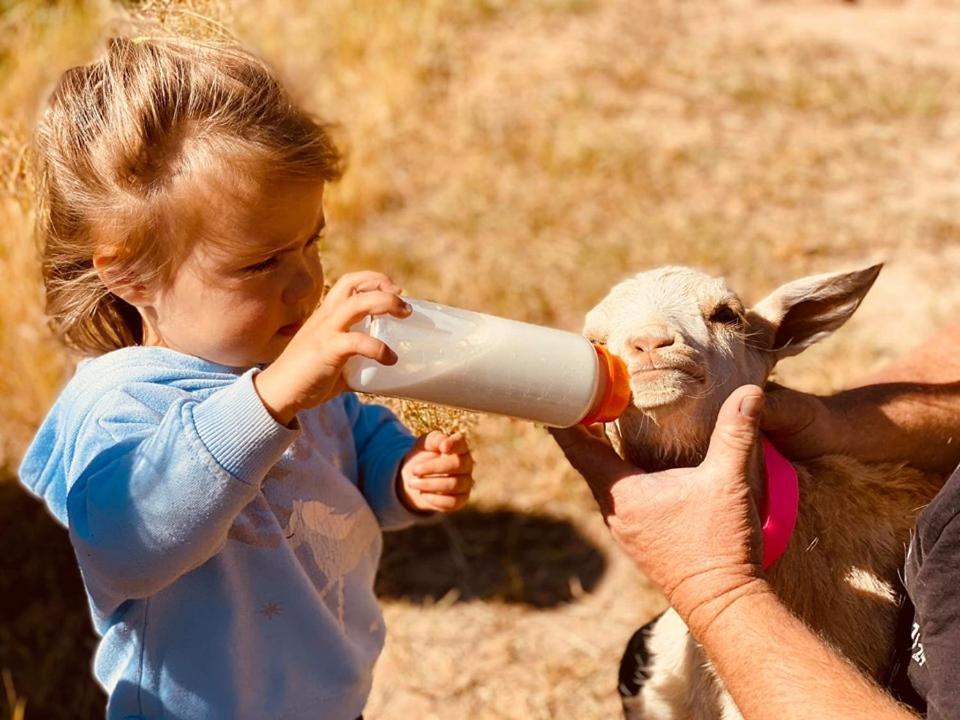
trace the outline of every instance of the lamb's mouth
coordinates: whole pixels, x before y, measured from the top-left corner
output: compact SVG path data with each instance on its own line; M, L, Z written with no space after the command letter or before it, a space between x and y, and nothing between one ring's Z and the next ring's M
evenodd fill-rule
M634 407L644 410L665 406L676 402L689 394L688 386L704 383L704 375L693 368L670 366L632 369L630 373Z
M659 377L663 377L673 373L685 376L690 380L701 382L703 379L703 374L689 367L677 366L654 366L643 368L634 368L630 370L630 376L643 378L646 381L654 380Z

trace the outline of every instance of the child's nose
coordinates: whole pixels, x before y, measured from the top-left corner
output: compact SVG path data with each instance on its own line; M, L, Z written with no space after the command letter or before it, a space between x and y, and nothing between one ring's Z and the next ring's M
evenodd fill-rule
M301 266L294 271L285 288L283 294L283 301L290 304L295 304L308 297L318 289L323 276L318 277L318 273L313 272L309 267Z

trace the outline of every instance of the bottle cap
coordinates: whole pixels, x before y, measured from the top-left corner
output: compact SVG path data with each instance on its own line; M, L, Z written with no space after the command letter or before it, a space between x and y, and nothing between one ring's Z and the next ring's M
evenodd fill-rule
M622 359L612 354L603 345L593 344L598 357L601 379L605 381L605 386L600 397L588 415L579 422L584 425L609 422L619 417L626 409L629 404L631 395L628 370Z

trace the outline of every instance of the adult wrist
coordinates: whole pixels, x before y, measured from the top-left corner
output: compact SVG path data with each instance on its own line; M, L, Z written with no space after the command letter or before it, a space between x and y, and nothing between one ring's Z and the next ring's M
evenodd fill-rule
M732 623L736 624L743 621L742 615L751 616L751 608L758 598L770 597L779 603L768 582L761 577L750 577L740 581L736 581L726 590L694 605L688 611L678 610L692 633L703 646L710 648L712 635L721 634L725 625Z

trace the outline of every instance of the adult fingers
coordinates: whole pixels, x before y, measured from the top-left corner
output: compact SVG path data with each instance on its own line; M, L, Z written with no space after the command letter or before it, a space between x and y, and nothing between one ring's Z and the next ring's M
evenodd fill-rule
M761 429L775 445L789 455L799 458L811 457L837 452L836 434L825 428L825 407L820 397L770 383L765 390L765 401L760 420Z
M588 426L579 426L585 428L588 433L601 440L609 446L610 442L608 436L606 435L605 424L601 423L596 423Z
M765 392L765 400L760 421L761 429L773 433L783 433L792 434L802 429L811 422L810 403L812 396L774 383L768 383Z
M608 443L581 426L576 426L571 428L547 428L560 447L570 464L583 476L605 514L611 509L610 488L624 478L644 471L619 457Z
M726 476L737 473L743 478L746 474L752 451L757 439L759 418L763 405L764 398L762 389L753 385L746 385L734 390L721 407L703 464Z

